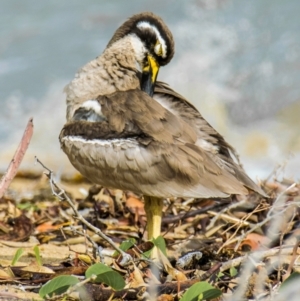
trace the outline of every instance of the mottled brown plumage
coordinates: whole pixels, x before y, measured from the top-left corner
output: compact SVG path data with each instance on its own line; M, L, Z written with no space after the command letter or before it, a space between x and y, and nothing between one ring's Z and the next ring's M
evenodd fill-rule
M218 155L206 151L198 145L197 129L190 126L183 118L179 118L141 90L130 90L125 92L117 92L110 95L101 96L97 99L101 107L105 121L97 122L78 121L67 124L63 129L60 138L62 147L72 163L81 173L93 181L111 188L120 188L158 197L226 197L233 193L248 194L244 186L251 186L255 188L255 184L245 175L247 182L239 180L238 175L244 174L240 167L234 163L229 154L220 160ZM218 135L216 139L222 141L222 137ZM206 124L204 118L202 124Z
M187 123L194 128L197 134L197 140L196 144L207 152L207 153L218 166L226 170L233 175L248 188L260 194L265 197L268 197L263 190L248 177L239 162L238 156L234 148L207 122L196 108L185 98L173 90L166 84L162 82L156 82L155 92L153 98L159 102L163 106L169 109L172 113L181 118Z
M61 147L75 168L93 182L107 187L133 191L145 195L149 238L159 236L162 201L158 198L171 197L227 197L233 194L247 194L249 188L265 197L265 194L246 174L240 165L234 150L214 128L206 121L192 104L164 83L155 81L159 66L167 64L174 55L174 42L171 32L160 18L151 13L141 13L130 18L116 31L103 53L97 58L84 66L65 89L67 96L67 123L62 130L60 136Z
M117 91L125 91L129 89L133 89L140 88L140 79L144 57L141 57L140 49L141 45L138 44L135 37L142 38L149 38L149 30L145 29L145 31L137 30L136 26L139 21L146 21L153 22L160 32L165 41L168 52L165 58L160 57L152 53L162 66L168 63L172 58L174 54L174 42L172 34L161 18L150 12L144 12L133 16L117 29L107 46L104 50L102 54L82 67L76 74L75 77L65 88L67 107L67 121L71 120L76 110L86 101L90 99L94 99L100 95L105 95L113 93Z

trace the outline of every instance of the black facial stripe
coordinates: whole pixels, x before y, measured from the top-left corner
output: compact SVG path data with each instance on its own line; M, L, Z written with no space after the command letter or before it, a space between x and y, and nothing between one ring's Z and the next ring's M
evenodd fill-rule
M137 35L144 43L146 48L149 52L156 60L159 64L160 65L164 65L166 64L165 61L168 61L168 44L166 43L167 49L166 47L167 53L166 58L164 58L161 56L159 56L155 53L154 48L157 42L158 37L156 35L150 28L143 28L141 29L137 27L130 32Z
M160 65L161 62L163 62L163 58L155 53L154 48L156 44L157 40L157 37L155 33L149 28L140 28L136 27L132 29L131 34L134 34L139 37L141 41L143 41L145 47L149 52L157 61Z
M167 51L171 48L171 42L168 37L161 23L156 19L150 16L146 16L148 17L145 17L141 20L137 21L135 24L136 27L138 23L142 22L146 22L155 27L156 27L162 38L165 42L166 43L166 47ZM168 57L168 52L167 55Z
M159 23L154 19L148 18L149 20L146 18L142 20L135 23L135 27L133 27L130 33L134 33L135 34L144 42L146 47L149 51L152 56L156 59L160 66L161 65L165 65L169 60L168 55L168 51L170 48L170 42L168 38ZM141 28L137 27L140 22L146 22L150 24L152 26L156 27L161 37L165 42L166 46L166 57L159 56L155 53L154 48L158 39L158 38L155 32L149 28Z
M159 65L163 66L167 64L172 58L174 54L174 43L173 39L172 34L161 18L149 12L146 12L134 15L126 21L118 28L106 47L108 48L114 43L120 39L128 35L133 34L137 35L145 44L145 46L153 57L156 59ZM156 28L160 35L161 39L163 39L165 43L166 54L165 57L159 56L155 53L154 48L156 44L158 38L155 33L151 28L143 27L138 28L138 23L148 23L152 27Z

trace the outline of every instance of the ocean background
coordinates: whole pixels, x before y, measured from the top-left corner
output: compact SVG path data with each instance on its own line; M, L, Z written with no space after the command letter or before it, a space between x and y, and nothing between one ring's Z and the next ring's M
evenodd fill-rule
M3 0L1 4L0 19L0 173L5 171L17 147L29 118L34 117L34 135L20 170L43 170L34 164L34 155L59 174L75 172L60 149L58 141L59 133L65 121L65 97L62 90L79 68L102 52L117 27L132 14L144 11L152 11L163 18L173 33L176 45L176 54L171 63L160 70L159 80L165 81L196 105L205 118L236 148L247 172L254 179L259 178L264 179L280 166L279 177L300 178L300 0L294 0L251 0L195 0L185 1L167 0L163 1L153 0L108 1L82 0L63 1Z

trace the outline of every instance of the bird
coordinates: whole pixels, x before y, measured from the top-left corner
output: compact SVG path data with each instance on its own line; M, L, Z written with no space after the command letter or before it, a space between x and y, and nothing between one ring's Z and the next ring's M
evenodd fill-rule
M193 104L171 88L168 84L157 80L159 68L168 64L173 57L175 49L174 41L171 31L160 17L150 12L143 12L134 15L124 22L115 32L101 55L88 63L77 72L74 79L65 87L67 110L67 121L62 130L59 137L61 147L74 167L84 176L92 182L109 188L135 192L144 196L147 225L148 239L158 238L161 231L161 222L164 198L176 197L191 198L226 198L232 195L247 195L251 190L267 198L264 191L248 177L241 165L234 149L203 117Z

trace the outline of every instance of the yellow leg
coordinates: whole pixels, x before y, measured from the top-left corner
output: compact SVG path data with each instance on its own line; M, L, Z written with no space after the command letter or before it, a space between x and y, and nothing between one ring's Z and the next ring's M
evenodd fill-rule
M162 214L163 204L163 200L160 198L145 196L144 195L145 205L145 209L147 220L148 241L149 240L153 238L157 238L161 233L161 224ZM152 251L151 256L152 260L159 260L159 256L157 247L155 246Z
M148 241L149 240L153 239L151 238L156 238L160 235L161 231L161 224L162 214L163 204L163 200L160 198L145 196L144 195L145 203L145 209L147 220Z

